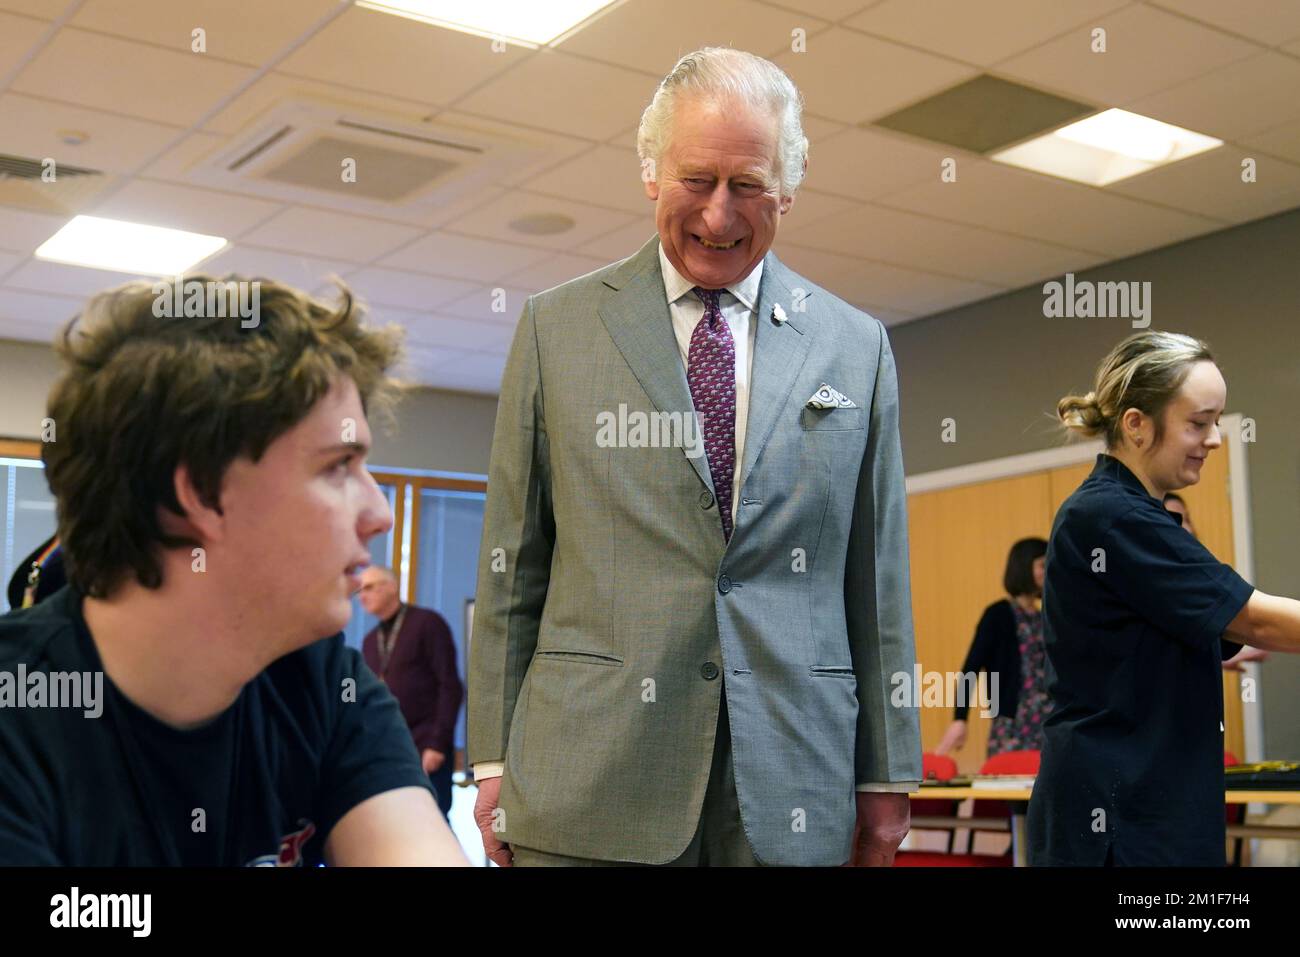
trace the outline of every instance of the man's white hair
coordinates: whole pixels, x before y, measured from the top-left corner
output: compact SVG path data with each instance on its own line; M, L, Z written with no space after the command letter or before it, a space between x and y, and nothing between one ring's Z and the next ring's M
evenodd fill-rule
M802 96L787 75L772 62L745 51L722 47L706 47L683 56L660 84L651 102L643 113L637 135L637 146L643 169L649 160L657 167L670 140L675 106L680 96L698 96L717 102L738 100L778 118L778 140L777 171L782 196L793 196L803 179L808 143L801 124Z

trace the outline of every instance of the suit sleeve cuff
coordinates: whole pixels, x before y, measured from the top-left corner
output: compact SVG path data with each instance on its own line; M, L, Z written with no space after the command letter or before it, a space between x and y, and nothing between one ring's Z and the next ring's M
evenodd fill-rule
M502 776L504 772L504 762L495 761L493 762L483 762L472 765L472 769L475 780L483 780Z
M864 783L856 785L856 791L861 792L894 793L908 793L920 791L921 781L904 781L898 782Z

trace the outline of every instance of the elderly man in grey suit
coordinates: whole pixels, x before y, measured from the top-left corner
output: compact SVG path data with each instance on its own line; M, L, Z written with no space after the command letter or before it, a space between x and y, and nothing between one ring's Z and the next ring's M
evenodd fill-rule
M914 670L905 498L893 356L880 323L787 269L769 250L807 168L799 93L775 64L741 51L709 47L683 57L660 85L643 116L637 141L659 234L633 256L527 300L503 377L490 468L468 692L468 747L479 789L476 814L489 858L501 864L888 865L909 826L908 794L921 780L918 714L890 703L891 675Z

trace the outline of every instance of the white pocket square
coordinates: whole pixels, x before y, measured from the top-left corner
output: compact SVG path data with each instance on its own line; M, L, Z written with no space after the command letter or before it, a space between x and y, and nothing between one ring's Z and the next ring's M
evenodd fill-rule
M817 409L852 408L857 408L856 403L826 383L822 383L818 390L813 394L806 403L807 407Z

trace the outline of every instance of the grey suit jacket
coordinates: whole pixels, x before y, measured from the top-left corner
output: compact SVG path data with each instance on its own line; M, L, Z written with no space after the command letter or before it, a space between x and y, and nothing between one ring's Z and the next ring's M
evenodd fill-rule
M505 842L578 857L663 864L682 854L695 833L707 784L724 682L742 824L757 859L768 864L837 865L848 860L855 817L855 783L920 780L919 713L890 705L891 675L914 669L906 510L894 363L882 324L792 272L769 252L763 263L741 491L733 537L725 543L706 457L673 446L611 447L597 440L601 414L693 412L692 403L666 300L655 237L632 257L532 297L524 308L503 377L489 476L468 687L469 761L505 761L497 829ZM812 409L806 404L824 382L858 406ZM770 318L779 303L787 321Z

